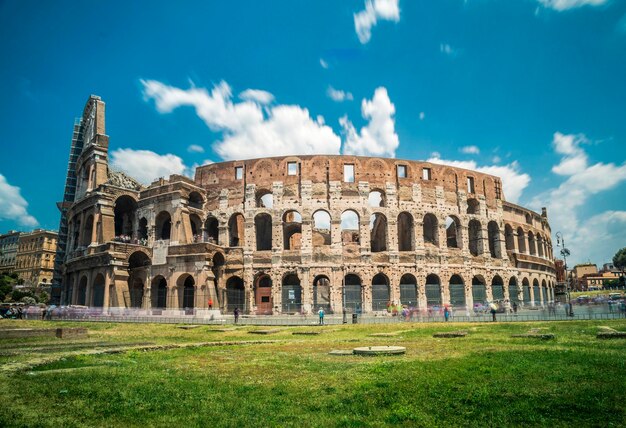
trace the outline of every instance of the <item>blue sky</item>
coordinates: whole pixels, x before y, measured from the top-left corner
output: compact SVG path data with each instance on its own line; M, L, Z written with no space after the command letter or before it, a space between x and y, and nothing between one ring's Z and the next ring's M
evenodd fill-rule
M452 163L501 175L507 199L537 210L547 205L553 231L562 231L572 252L572 262L604 263L626 242L626 0L397 0L288 1L108 2L58 2L0 1L0 231L41 227L56 229L60 217L54 202L61 200L73 123L90 94L100 95L107 104L107 130L113 167L129 170L143 182L171 172L189 173L194 165L223 159L312 152L367 154Z

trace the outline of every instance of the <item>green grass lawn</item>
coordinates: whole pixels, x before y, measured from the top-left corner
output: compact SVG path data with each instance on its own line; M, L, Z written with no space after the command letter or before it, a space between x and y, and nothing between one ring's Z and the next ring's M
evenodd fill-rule
M402 324L280 328L280 332L266 336L248 334L258 326L217 333L211 325L183 331L172 325L1 321L0 327L87 326L90 330L89 339L72 340L51 338L0 340L0 398L0 426L246 426L443 426L623 426L626 419L626 339L600 340L594 336L604 326L626 331L626 320L480 324ZM369 357L328 355L328 351L370 345L398 345L407 347L406 355ZM139 347L149 344L194 344L211 341L211 346L146 351L137 349L115 354L84 355L87 350L113 348L125 344ZM524 333L533 328L556 335L556 341L509 337L513 334ZM434 332L461 329L470 332L466 338L433 339ZM292 332L322 329L320 336L292 335ZM369 337L380 332L401 332L395 337ZM227 342L236 344L217 346L212 342Z

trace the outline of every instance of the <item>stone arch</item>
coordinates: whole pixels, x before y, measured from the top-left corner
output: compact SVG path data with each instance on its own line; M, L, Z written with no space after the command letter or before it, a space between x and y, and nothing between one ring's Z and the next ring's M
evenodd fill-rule
M426 294L427 304L428 307L436 306L440 306L442 304L441 293L441 282L439 276L435 274L429 274L426 278L425 290Z
M98 273L95 277L93 281L92 296L92 302L91 306L98 308L102 308L105 304L104 300L105 290L105 279L103 273Z
M283 215L283 228L284 250L300 250L302 243L302 218L299 212L294 210L288 210Z
M516 277L512 276L509 280L508 285L509 295L509 299L511 303L519 303L519 296L517 282L518 282Z
M272 218L270 214L266 213L260 213L255 216L254 221L255 225L256 245L256 251L266 251L272 249Z
M465 291L465 284L463 279L459 274L455 274L451 276L449 282L449 286L450 304L454 307L459 307L463 308L467 305Z
M244 226L245 220L243 214L239 213L233 213L229 219L228 225L229 237L229 247L243 247L245 244Z
M468 225L468 247L471 255L475 256L479 256L483 252L482 243L482 226L480 222L475 219L471 219Z
M472 280L472 295L475 308L486 305L487 301L486 288L486 281L482 275L475 275Z
M225 294L225 303L224 308L226 312L231 313L233 312L235 308L242 310L245 308L245 290L244 283L242 278L238 276L232 276L226 281Z
M129 238L133 238L135 226L135 221L137 206L137 201L132 197L128 195L121 195L115 200L114 207L114 232L116 237L128 236Z
M538 306L541 304L540 299L540 290L539 281L535 278L532 283L533 289L533 300L535 305Z
M191 230L192 238L191 236L190 242L200 242L202 239L202 219L196 214L194 213L189 215L190 226Z
M370 248L372 252L380 252L387 251L387 220L385 216L381 213L376 212L371 215L369 224L370 228Z
M330 286L330 282L329 278L325 275L318 275L314 278L313 285L313 310L320 308L324 309L326 311L330 311L331 306L330 304L331 300L330 295L331 291Z
M512 226L509 223L505 224L505 242L506 250L509 251L514 251L515 249L515 238Z
M167 240L171 239L171 228L172 224L170 212L166 211L162 211L155 217L156 239L159 240Z
M359 216L357 212L353 210L345 210L341 215L341 225L340 225L342 237L342 242L345 246L345 244L356 244L360 243Z
M526 253L526 246L525 233L522 227L518 227L517 230L518 248L518 252L521 253Z
M288 273L282 277L282 313L300 313L302 309L302 288L300 283L300 279L296 273Z
M397 222L398 244L398 251L412 251L416 248L414 246L415 240L415 232L414 221L413 217L409 212L403 211L398 216Z
M480 204L478 200L474 198L471 198L467 200L467 214L478 215L480 214Z
M204 199L202 195L198 192L197 191L193 191L189 193L188 200L188 205L192 208L198 209L202 210L204 203Z
M348 312L357 313L361 313L363 300L362 295L362 285L361 278L356 274L351 273L344 276L343 296L344 306Z
M148 236L148 221L146 217L142 217L139 221L138 226L138 237L140 241L139 243L141 244L143 240L145 246Z
M492 296L494 301L503 301L504 299L504 282L502 278L498 275L495 275L492 279L491 284L492 292Z
M374 189L369 192L368 199L368 205L371 207L386 207L386 197L385 192L381 189Z
M254 288L255 294L255 302L257 309L257 315L271 315L273 311L272 281L272 278L267 274L262 272L257 275Z
M387 306L390 301L390 289L389 280L387 276L382 273L377 273L372 279L371 298L372 296L372 310L377 311L381 311L386 310Z
M528 278L524 277L522 280L523 304L529 304L531 303L530 284Z
M534 256L536 255L536 251L535 240L534 235L532 231L529 231L528 234L528 242L529 254Z
M195 306L195 281L192 275L187 273L180 275L177 281L177 285L179 293L179 308L184 309L188 312L186 313L192 312Z
M86 299L88 284L88 280L86 275L83 275L79 281L78 289L77 298L76 304L81 305L87 305Z
M157 275L152 279L151 284L151 290L152 308L159 309L165 309L167 305L167 292L168 294L167 280L161 275Z
M492 220L488 224L488 241L489 251L492 258L502 258L500 242L500 230L497 222Z
M542 237L541 234L538 233L536 237L537 249L537 253L538 257L544 257L544 242Z
M458 217L454 216L447 216L445 221L446 233L446 244L448 248L462 248L462 230L461 223Z
M265 208L272 209L274 204L274 200L272 191L268 189L261 189L256 192L256 206L259 208Z
M92 240L92 237L94 218L91 214L86 218L81 235L81 245L83 246L87 246L91 244Z
M423 238L425 244L429 243L435 246L439 246L438 225L438 220L436 216L431 213L426 213L423 219Z
M219 220L215 217L210 215L206 219L204 224L205 232L205 239L207 242L219 245Z
M419 304L417 288L417 280L414 275L410 274L403 274L400 280L400 300L401 304L406 305L410 307L418 307Z
M323 210L318 210L314 212L313 216L312 243L314 247L326 246L331 245L331 216L327 211Z

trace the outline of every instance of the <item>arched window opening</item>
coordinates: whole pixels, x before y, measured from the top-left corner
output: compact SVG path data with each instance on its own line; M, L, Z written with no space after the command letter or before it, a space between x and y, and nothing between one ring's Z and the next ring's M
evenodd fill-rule
M417 281L415 277L411 274L406 274L401 277L400 284L400 300L401 304L406 305L410 308L418 307Z
M438 246L438 220L434 214L429 213L424 216L423 223L423 231L424 243L433 245Z
M525 233L521 227L518 227L517 231L518 247L518 252L521 253L526 253L526 237Z
M257 310L257 315L268 315L272 314L272 307L273 303L272 294L272 281L269 275L265 274L262 274L257 277L255 291L255 299Z
M536 250L534 234L530 231L528 233L528 246L530 255L536 255Z
M210 216L205 220L205 240L210 243L214 244L219 245L219 222L217 218Z
M76 304L81 305L86 305L87 282L87 277L83 276L80 281L79 283L77 299Z
M447 216L445 221L446 233L446 242L448 248L462 248L461 239L461 224L459 219L455 216Z
M313 220L312 241L313 247L318 247L331 245L331 218L328 212L322 210L318 210L313 215Z
M268 190L262 190L258 192L257 193L256 204L258 208L265 208L272 209L273 207L273 194Z
M485 281L482 276L476 275L472 280L472 294L474 305L474 311L481 311L487 303L487 299Z
M370 246L372 252L378 252L387 251L387 220L385 216L379 213L373 213L370 218Z
M95 278L93 283L93 287L92 306L97 308L101 308L104 306L104 302L105 280L103 274L98 274Z
M225 307L227 313L232 313L236 307L240 311L245 311L245 291L243 279L237 276L232 276L227 280L225 294L226 294L225 303Z
M192 238L191 242L202 242L202 221L199 216L195 214L191 214L189 217L190 223L191 228Z
M360 314L362 311L362 292L361 279L357 275L351 274L347 274L344 279L343 296L344 306L347 312L356 313Z
M504 284L502 279L500 276L496 275L492 280L491 284L493 300L496 301L503 301L504 299Z
M313 311L318 310L321 308L325 311L330 311L330 282L327 276L318 276L314 279L313 286Z
M299 277L295 274L288 274L283 278L282 285L282 312L292 314L301 312L302 306L302 289Z
M122 195L116 199L114 209L114 218L115 238L126 240L129 242L133 239L136 212L137 208L137 202L131 197L127 195Z
M512 228L509 224L505 224L505 240L506 250L509 251L514 251L515 249L515 238L514 233Z
M93 225L94 219L92 215L89 215L86 220L85 223L81 237L82 241L81 244L82 246L86 246L90 245L92 241Z
M517 285L517 280L515 277L511 277L509 280L508 286L509 290L509 299L511 303L520 303Z
M449 283L450 303L453 307L459 308L463 308L466 306L465 287L463 279L458 275L454 274L450 279Z
M193 314L193 311L195 306L194 302L195 298L195 283L194 279L189 273L180 277L178 281L179 291L179 307L184 310L187 315Z
M490 221L488 224L488 239L489 251L492 258L501 258L500 241L500 232L498 224L494 221Z
M255 216L256 249L258 251L264 251L272 249L272 219L270 215L266 213L262 213Z
M469 244L469 250L472 255L475 256L481 255L483 251L482 232L482 226L478 220L473 219L469 222L468 226Z
M478 200L474 198L470 198L467 202L467 214L471 214L476 215L480 214L480 204Z
M153 278L151 285L151 291L152 305L153 309L162 309L166 308L167 292L167 282L164 277L159 275Z
M147 244L148 234L148 222L146 218L142 217L139 221L138 232L139 236L140 244L145 245Z
M369 193L368 200L368 205L371 207L384 207L385 205L385 195L382 191L376 190L374 190Z
M359 220L359 216L356 212L351 210L347 210L342 213L341 218L341 225L342 243L345 245L356 244L360 244Z
M287 211L283 216L283 226L284 248L286 250L300 250L301 246L302 230L302 216L296 211Z
M539 257L544 257L544 242L542 236L539 234L538 233L536 238L537 242L537 253Z
M442 302L441 297L441 285L440 280L438 276L433 274L429 274L426 279L425 291L426 293L427 305L429 308L441 306Z
M389 281L386 275L379 273L373 277L372 282L372 309L375 311L381 311L386 310L387 306L390 302L390 292Z
M537 279L533 279L533 296L534 302L536 306L540 306L541 305L540 296L540 290L539 283Z
M229 234L229 247L242 247L245 245L244 232L244 216L239 213L232 215L229 220L228 226Z
M169 240L171 236L171 217L168 211L161 211L157 216L155 220L156 228L156 240Z
M398 236L398 247L399 251L413 251L414 249L415 236L413 216L407 212L401 212L398 216L397 226Z
M529 281L526 277L522 280L523 298L523 303L526 304L530 304L531 302L530 286Z
M527 224L532 225L532 217L530 213L526 213L525 216L525 220Z
M204 199L202 196L199 192L194 191L189 194L188 202L189 200L189 206L192 208L199 209L203 209Z

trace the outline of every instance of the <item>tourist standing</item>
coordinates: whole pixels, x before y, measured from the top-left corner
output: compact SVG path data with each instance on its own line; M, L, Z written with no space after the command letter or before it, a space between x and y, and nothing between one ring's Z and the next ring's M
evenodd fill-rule
M319 318L319 325L324 325L324 315L325 315L324 311L322 307L320 307L318 312Z
M212 310L213 302L212 298L211 297L208 301L209 310Z
M516 302L513 302L512 307L513 309L513 313L516 315L517 314L518 306Z
M448 307L449 306L445 306L444 311L444 316L445 322L447 322L449 321L450 311Z
M234 321L236 325L238 323L239 315L239 309L236 307L233 312L234 316Z
M496 322L496 317L497 307L495 303L491 303L490 306L490 312L492 316L492 321L495 322Z

